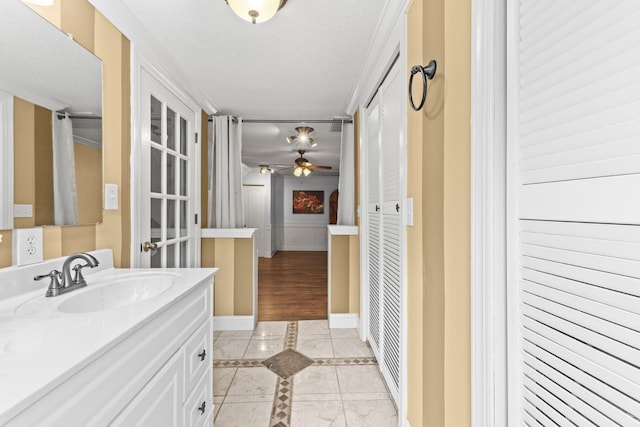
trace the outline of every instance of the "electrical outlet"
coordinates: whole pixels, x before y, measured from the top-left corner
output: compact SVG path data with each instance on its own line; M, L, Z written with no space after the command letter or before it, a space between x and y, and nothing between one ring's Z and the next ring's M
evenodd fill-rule
M13 239L13 263L18 266L22 265L31 264L43 261L43 235L42 228L33 228L29 229L15 229Z

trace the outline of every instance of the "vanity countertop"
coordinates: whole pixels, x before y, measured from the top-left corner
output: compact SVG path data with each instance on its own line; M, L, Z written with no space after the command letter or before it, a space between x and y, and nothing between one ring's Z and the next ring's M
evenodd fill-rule
M211 283L214 275L218 269L212 268L182 269L118 269L108 268L87 276L88 287L59 296L45 299L43 288L0 300L0 426L96 359L143 325L154 318L199 285ZM164 292L152 298L119 308L88 313L64 313L55 309L58 305L77 294L91 288L92 284L142 273L166 273L175 278L174 285ZM29 304L38 309L23 309Z

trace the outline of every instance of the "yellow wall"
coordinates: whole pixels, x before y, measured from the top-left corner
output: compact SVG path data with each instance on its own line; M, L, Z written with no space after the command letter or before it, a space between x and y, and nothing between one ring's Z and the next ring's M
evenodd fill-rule
M16 228L32 227L53 223L53 164L51 111L47 109L16 97L14 97L14 203L31 205L33 210L33 216L26 218L15 218L14 223Z
M436 77L429 84L429 94L425 108L418 113L408 108L408 197L414 198L414 227L407 227L408 337L408 418L411 425L460 427L470 425L471 396L470 379L470 226L470 0L414 0L410 6L407 18L407 69L416 63L424 63L433 58L439 63Z
M130 262L130 119L130 42L110 23L85 0L56 0L52 6L32 7L64 32L72 33L74 38L103 61L103 150L104 182L118 184L120 196L118 210L102 211L103 222L96 226L61 227L45 227L43 236L45 258L63 256L80 250L84 251L102 248L112 248L114 253L114 262L117 267L128 267ZM3 231L4 238L0 246L0 267L10 266L12 245L9 232Z
M98 148L88 146L83 144L75 143L74 146L75 170L78 211L79 224L95 224L101 221L102 217L102 150Z
M350 306L349 301L349 270L350 264L349 260L350 254L349 236L343 235L330 236L331 240L331 251L329 255L331 258L331 271L329 271L331 287L331 313L349 313Z
M214 316L242 316L253 315L253 281L255 265L254 260L254 240L249 238L202 238L201 243L201 267L215 267L220 269L216 276L214 294Z

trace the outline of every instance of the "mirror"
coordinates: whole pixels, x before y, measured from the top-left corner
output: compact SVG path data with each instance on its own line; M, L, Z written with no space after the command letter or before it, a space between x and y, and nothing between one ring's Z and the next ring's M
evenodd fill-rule
M0 99L0 229L20 228L47 225L95 224L102 221L102 64L99 59L24 4L18 0L3 1L0 17Z

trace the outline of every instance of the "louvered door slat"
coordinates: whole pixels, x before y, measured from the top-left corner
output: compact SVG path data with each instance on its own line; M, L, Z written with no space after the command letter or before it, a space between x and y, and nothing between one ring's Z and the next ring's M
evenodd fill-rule
M639 403L613 388L605 385L587 372L579 369L541 348L527 341L523 344L526 351L523 361L549 378L553 378L556 383L580 399L601 414L606 414L621 425L632 425L636 420L630 414L639 410ZM595 415L594 419L600 418L599 414ZM618 407L623 411L617 411Z
M578 425L592 425L606 427L618 427L612 421L601 414L547 377L539 370L525 362L524 374L527 379L526 383L532 391L539 390L543 390L546 397L552 396L555 409L562 408L561 412L563 417ZM552 372L551 375L555 376ZM545 397L539 396L544 399Z
M400 318L401 314L400 305L400 266L399 262L400 244L400 215L383 215L384 226L383 237L385 243L383 247L383 278L384 300L384 355L384 363L390 374L393 382L394 388L398 391L400 378Z
M521 264L526 270L522 270L527 274L531 274L527 270L545 273L550 275L546 283L549 286L574 293L609 305L637 313L640 309L636 300L632 298L620 298L619 292L639 297L640 293L636 278L570 265L566 263L549 261L542 259L530 257L522 257Z
M380 223L379 215L376 212L368 214L368 242L369 246L368 251L369 296L369 328L370 344L379 353L380 339L380 299L381 295L380 290L380 247L379 243Z
M402 151L401 106L403 91L399 63L395 62L367 110L367 138L366 147L369 152L365 154L367 160L368 210L367 220L368 258L369 339L374 353L378 359L378 364L392 396L400 405L401 380L402 268L400 201L402 197L402 177L400 165Z
M530 381L525 381L526 385L524 387L523 393L526 401L532 406L536 408L545 415L545 417L556 425L563 427L575 427L576 425L567 419L563 414L563 412L567 412L568 408L561 402L536 384ZM545 425L552 425L543 418L538 418Z
M609 334L614 337L618 328L622 329L617 339L621 341L628 339L636 347L640 346L640 315L624 310L619 309L603 302L598 297L594 300L580 296L581 291L585 286L578 283L576 287L570 290L563 287L559 289L549 285L548 279L549 275L538 272L524 272L523 291L554 302L561 304L585 314L593 315L599 319L606 319L601 326L593 326L594 330L602 329L601 333ZM579 292L570 292L577 289ZM564 280L565 284L569 282Z

